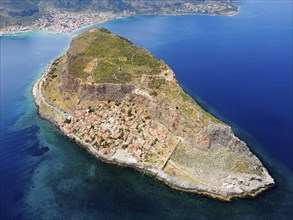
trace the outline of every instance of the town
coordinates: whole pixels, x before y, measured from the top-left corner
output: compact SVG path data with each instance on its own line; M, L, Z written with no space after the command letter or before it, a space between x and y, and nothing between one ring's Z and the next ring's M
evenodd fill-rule
M185 3L184 2L183 7L171 9L167 9L163 11L154 11L152 7L148 8L144 8L141 13L133 12L135 11L111 12L112 11L104 12L94 11L74 12L66 11L53 8L46 8L42 16L32 23L28 25L24 24L18 24L6 27L1 30L1 34L11 34L33 30L47 31L57 33L71 33L79 29L89 26L107 21L113 19L121 17L125 17L138 14L153 15L173 15L192 14L215 15L234 15L239 13L239 8L223 2L207 2L199 4Z
M156 164L159 167L163 165L164 161L172 151L175 145L177 139L172 135L168 134L168 130L161 124L151 119L143 109L139 108L132 102L125 102L121 103L117 101L109 101L105 102L101 102L96 109L89 107L85 110L84 109L76 110L64 120L63 129L67 134L72 134L83 142L88 143L97 148L102 155L107 155L114 158L116 157L136 163L139 162Z
M5 28L2 33L11 33L24 32L28 31L33 30L47 31L57 33L71 33L81 28L103 22L117 17L117 15L111 12L95 12L77 13L65 11L61 11L56 9L47 9L46 16L42 16L30 25L15 25Z

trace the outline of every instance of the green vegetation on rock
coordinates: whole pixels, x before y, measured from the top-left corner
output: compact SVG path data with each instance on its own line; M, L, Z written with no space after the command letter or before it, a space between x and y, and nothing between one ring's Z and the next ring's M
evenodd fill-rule
M74 39L72 46L68 53L71 60L68 66L69 73L85 82L90 75L92 82L99 83L123 83L130 82L133 76L139 76L143 74L150 75L159 74L161 63L147 51L139 47L133 45L131 41L123 37L110 34L111 32L104 28L99 29L95 29L96 34L91 34L91 32L87 32Z
M58 122L59 128L67 135L80 143L92 153L105 160L114 159L125 165L137 166L157 176L162 180L172 186L187 191L208 193L214 197L226 200L236 197L253 196L272 186L275 182L258 159L250 152L245 143L235 137L230 127L224 124L202 109L179 85L172 70L163 61L159 61L147 51L134 45L126 38L112 34L107 28L89 30L74 38L67 53L51 64L41 82L44 99L40 99L39 110L42 114ZM37 98L40 98L37 91L39 87L36 83L34 90Z

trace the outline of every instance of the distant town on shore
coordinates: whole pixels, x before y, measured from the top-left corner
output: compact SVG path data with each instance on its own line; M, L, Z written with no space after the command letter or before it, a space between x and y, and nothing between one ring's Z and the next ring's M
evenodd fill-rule
M0 13L1 23L0 21L1 34L10 34L35 30L48 31L58 33L71 33L81 28L99 23L120 17L126 17L134 15L175 15L190 14L213 15L226 15L231 16L237 14L239 11L239 7L231 4L230 1L206 1L206 0L198 2L190 1L172 1L172 3L164 3L161 1L154 1L150 2L145 0L129 2L124 6L111 5L114 3L109 1L107 5L103 8L99 5L91 3L86 6L82 6L79 10L72 10L67 7L58 5L49 5L40 0L40 2L35 8L31 8L20 10L14 5L12 0L7 0L0 8ZM11 5L6 6L11 1Z

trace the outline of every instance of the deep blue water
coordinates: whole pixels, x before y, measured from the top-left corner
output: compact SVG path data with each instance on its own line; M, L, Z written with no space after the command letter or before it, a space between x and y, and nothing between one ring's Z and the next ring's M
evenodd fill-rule
M230 125L239 136L248 143L249 147L262 161L276 180L277 186L255 199L237 200L231 203L218 202L201 196L182 193L171 189L150 177L126 168L122 168L101 163L65 138L53 127L38 118L30 93L32 83L39 76L46 65L65 51L70 43L70 37L65 35L53 35L37 32L29 36L0 38L1 60L1 118L0 211L0 219L174 219L290 219L293 214L292 195L293 171L292 107L292 1L254 1L241 3L241 14L232 17L188 16L167 17L161 16L139 16L116 20L101 24L113 32L128 37L136 44L148 49L159 58L164 60L175 71L179 84L205 108Z

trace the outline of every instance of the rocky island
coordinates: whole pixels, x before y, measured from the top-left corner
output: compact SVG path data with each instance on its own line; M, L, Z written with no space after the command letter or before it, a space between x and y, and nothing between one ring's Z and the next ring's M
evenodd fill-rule
M234 198L255 196L274 185L273 179L257 157L251 153L246 144L235 136L230 127L203 110L192 98L183 91L176 80L174 73L163 61L157 59L147 51L134 45L126 38L112 34L106 28L89 30L74 38L68 51L50 65L33 87L33 93L40 116L49 121L61 130L64 135L103 161L133 168L148 173L171 187L179 190L202 194L218 199L229 201Z

